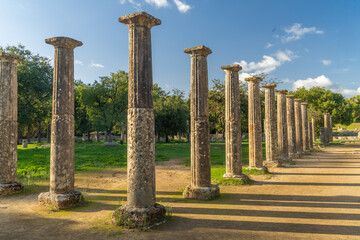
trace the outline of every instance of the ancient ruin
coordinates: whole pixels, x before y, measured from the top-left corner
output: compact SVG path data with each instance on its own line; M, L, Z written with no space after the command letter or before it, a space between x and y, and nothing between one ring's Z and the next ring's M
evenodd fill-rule
M312 150L313 148L313 135L312 122L310 122L312 121L308 122L309 135L308 134L309 142L309 149Z
M41 193L38 197L39 203L43 205L51 205L57 209L62 209L71 207L83 201L83 197L80 192L74 190L74 174L75 166L74 156L75 152L74 131L74 48L82 46L82 42L66 37L55 37L44 40L48 44L53 45L55 49L54 60L53 91L52 112L51 135L50 170L50 192Z
M316 142L316 122L315 118L313 118L311 119L312 129L312 141L315 142Z
M242 173L242 145L241 122L240 104L239 81L239 76L238 72L242 69L239 65L220 66L226 72L225 83L225 137L226 143L225 147L226 151L226 172L223 177L226 178L235 178L240 179L246 182L250 179L246 175Z
M294 100L295 104L295 121L296 139L296 144L297 154L300 155L304 153L303 148L303 139L302 124L302 120L301 103L302 99L296 99Z
M131 228L147 227L164 221L166 211L164 206L156 203L155 188L155 138L153 104L152 89L153 91L152 66L151 35L151 28L161 24L160 20L144 12L140 12L123 16L119 18L119 22L126 24L129 28L129 63L128 118L127 173L127 204L116 209L112 216L112 221L114 225L119 225Z
M264 166L271 167L276 167L281 166L281 162L277 158L277 131L276 120L275 97L275 90L276 84L267 84L262 86L265 90L265 111L264 128L266 148L266 161L263 162Z
M0 195L7 195L21 191L25 188L21 183L17 182L17 152L18 130L18 107L17 105L18 97L17 86L18 88L17 73L17 64L24 59L23 58L15 55L4 53L0 53L0 137Z
M191 56L191 80L190 107L191 129L191 183L186 188L183 193L184 198L203 200L212 200L220 195L219 186L211 184L211 172L210 149L209 121L208 78L207 56L213 52L210 49L204 46L195 47L184 49L184 52Z
M326 137L325 143L328 144L331 142L331 119L330 121L331 117L330 114L326 113L325 115L324 113L324 128L326 129L325 132L325 139Z
M287 124L288 144L288 153L290 158L292 158L296 156L297 155L296 142L296 129L295 118L294 95L287 95L286 97L287 117Z
M288 139L287 118L286 97L287 90L276 90L277 96L277 119L278 151L278 159L281 160L289 160Z
M251 77L244 80L248 82L248 120L249 142L249 169L256 169L260 170L267 171L267 167L263 166L262 143L261 105L260 102L260 87L259 83L263 80L259 77Z
M309 134L308 128L307 111L307 103L303 103L305 102L301 103L301 107L302 123L302 132L303 146L303 150L304 152L308 150L309 150L309 138L308 134Z

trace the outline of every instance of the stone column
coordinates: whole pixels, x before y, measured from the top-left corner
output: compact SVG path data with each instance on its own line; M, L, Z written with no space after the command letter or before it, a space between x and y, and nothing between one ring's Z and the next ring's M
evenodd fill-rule
M71 207L83 201L83 198L80 192L74 190L74 167L75 169L74 154L75 145L74 136L74 47L82 46L82 42L66 37L55 37L44 40L48 44L53 45L55 49L54 60L53 90L52 111L51 138L50 169L50 192L42 193L38 196L39 203L45 205L51 205L58 209L62 209Z
M320 130L320 136L321 144L325 146L328 145L329 141L328 143L328 129L324 127L321 127Z
M297 155L296 142L296 130L295 117L294 98L296 96L292 95L287 95L286 98L287 104L286 102L287 110L287 123L288 143L288 149L289 157L294 157Z
M303 144L303 151L309 150L309 138L308 133L309 135L308 128L307 111L307 103L301 103L301 107L302 121L302 126Z
M325 133L326 133L325 135L326 139L325 143L328 144L330 141L330 130L331 128L330 123L331 125L330 118L331 118L329 114L325 113L327 114L324 114L324 128L326 128Z
M312 126L312 141L315 142L316 142L316 122L315 118L312 118L312 122L311 120Z
M248 82L248 114L249 148L249 169L256 169L260 170L267 171L267 168L263 166L262 143L262 136L261 115L260 92L260 88L259 84L263 79L259 77L251 77L244 80Z
M300 155L304 153L303 148L303 138L302 127L302 123L301 104L301 99L295 99L294 102L295 102L294 107L295 105L295 121L296 139L296 144L297 154Z
M15 193L23 190L24 188L22 184L16 181L17 175L17 153L18 121L17 100L18 96L17 91L17 64L24 59L21 57L5 53L0 53L0 196Z
M226 151L226 172L223 177L226 178L236 178L248 182L249 179L246 175L242 174L242 148L241 125L240 100L239 85L239 76L238 72L242 69L239 65L220 66L226 72L225 83L225 129Z
M276 84L261 85L265 90L265 114L264 127L266 147L266 161L263 162L264 166L271 167L276 167L281 166L281 162L277 160L277 134L276 120L275 97L275 90Z
M151 34L151 28L161 24L160 20L144 12L139 12L120 17L119 22L126 24L129 28L129 57L128 104L127 133L128 133L127 156L127 204L116 209L112 216L112 221L114 225L120 225L129 228L140 228L154 225L164 221L166 211L164 206L156 203L155 188L155 140L154 119L152 90L153 90L152 67Z
M333 129L332 131L333 128L332 117L330 114L329 122L330 120L329 127L330 127L329 130L329 142L333 142Z
M277 122L278 144L278 159L281 160L289 160L288 139L287 119L286 100L286 96L287 90L276 90L277 96Z
M210 49L204 46L199 46L185 49L184 52L191 56L191 93L190 100L191 136L191 183L188 185L183 193L184 198L203 200L212 200L220 195L219 186L211 184L211 173L210 150L209 112L208 91L208 77L207 56L213 52Z
M309 141L309 149L312 150L313 148L313 135L312 122L308 122L309 136L308 135Z

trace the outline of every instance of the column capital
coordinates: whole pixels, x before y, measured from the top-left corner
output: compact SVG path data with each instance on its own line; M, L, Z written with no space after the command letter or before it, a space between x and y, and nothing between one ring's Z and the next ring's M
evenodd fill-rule
M289 98L294 99L295 97L295 95L286 95L286 98Z
M7 60L12 61L17 63L23 61L24 59L24 57L11 54L2 52L0 52L0 60Z
M276 90L274 91L278 94L286 94L288 91L284 89L280 90Z
M309 104L305 102L304 102L300 104L306 106Z
M225 71L238 72L243 69L242 68L241 66L237 64L232 64L234 65L229 65L221 66L221 70L222 69Z
M301 99L294 99L295 102L301 102L303 100Z
M45 43L52 45L56 48L68 48L73 49L77 47L81 46L84 44L80 41L78 41L74 39L66 37L55 37L51 38L45 39Z
M278 85L276 84L263 84L262 87L263 88L273 89L274 88Z
M260 77L252 76L253 77L245 78L246 83L247 82L254 82L259 83L264 80Z
M156 18L149 14L143 11L144 12L138 12L122 16L123 17L119 17L118 21L129 26L141 26L151 28L154 26L160 25L161 24L161 20Z
M207 47L203 45L199 46L198 46L184 49L184 53L186 53L192 56L196 56L198 55L203 56L207 56L213 52Z

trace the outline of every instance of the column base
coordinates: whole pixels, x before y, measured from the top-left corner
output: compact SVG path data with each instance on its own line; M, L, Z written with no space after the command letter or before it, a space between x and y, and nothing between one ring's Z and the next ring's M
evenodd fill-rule
M61 209L65 209L73 207L78 205L84 202L84 199L80 191L74 191L73 192L64 194L60 194L52 193L48 192L40 193L38 197L38 201L40 205L49 205L59 210Z
M268 168L264 166L260 167L254 167L248 166L247 169L252 170L250 169L255 169L256 170L268 172Z
M276 167L280 167L282 166L282 162L281 161L271 160L267 160L263 162L263 165L267 167L273 168Z
M218 186L219 185L211 185L208 187L197 187L189 185L185 188L185 189L183 193L183 197L186 199L209 200L211 200L216 198L220 196L220 190Z
M155 203L155 205L153 206L141 208L142 207L128 207L127 205L121 206L115 210L112 216L112 224L116 226L120 226L131 229L142 228L148 228L165 222L165 218L166 210L164 206L159 204Z
M0 183L0 196L8 195L20 192L24 190L24 187L22 183L16 182L12 182L14 183Z
M237 174L239 175L229 173L225 173L223 176L223 178L231 178L240 180L244 182L244 183L248 183L250 180L248 176L244 174Z

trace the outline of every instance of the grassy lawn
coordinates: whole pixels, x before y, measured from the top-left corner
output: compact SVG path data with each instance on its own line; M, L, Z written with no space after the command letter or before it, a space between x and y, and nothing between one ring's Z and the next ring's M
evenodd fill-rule
M127 158L126 144L117 146L105 147L100 143L75 143L75 172L99 170L106 168L126 168ZM18 178L32 180L49 179L50 155L50 147L44 147L46 148L39 147L43 144L29 144L29 148L23 150L21 145L18 146ZM190 166L190 143L181 142L172 142L170 143L156 143L156 161L166 161L172 159L179 159L183 160L185 165ZM212 173L216 179L217 178L225 173L225 143L211 143L211 151ZM242 147L243 158L242 158L244 166L248 164L248 142L243 142ZM265 157L265 147L263 147L263 153Z
M340 127L344 129L345 130L353 130L357 129L355 128L360 129L360 123L352 123L349 125L336 124L333 128L333 130L337 131L338 127Z

